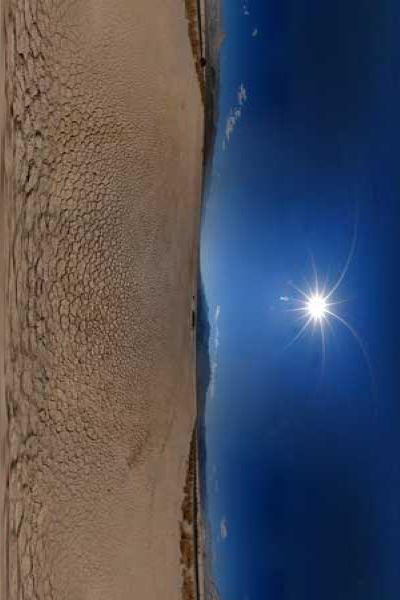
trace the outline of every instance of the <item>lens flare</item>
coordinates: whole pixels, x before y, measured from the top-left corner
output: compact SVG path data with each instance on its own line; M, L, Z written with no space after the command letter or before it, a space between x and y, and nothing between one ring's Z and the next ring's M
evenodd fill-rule
M300 329L284 348L290 347L302 337L310 327L313 332L317 327L320 332L322 356L322 367L325 363L326 329L327 325L333 331L333 322L340 323L348 330L359 346L366 362L372 379L372 370L367 351L360 337L352 325L342 316L337 311L337 306L346 301L342 299L336 299L336 295L349 269L354 254L357 238L357 217L355 221L353 235L349 251L343 268L334 284L329 288L325 285L321 287L314 259L311 254L311 259L314 276L314 285L310 287L307 283L306 289L302 289L292 281L288 282L295 292L294 296L283 296L279 298L292 306L286 311L299 313Z

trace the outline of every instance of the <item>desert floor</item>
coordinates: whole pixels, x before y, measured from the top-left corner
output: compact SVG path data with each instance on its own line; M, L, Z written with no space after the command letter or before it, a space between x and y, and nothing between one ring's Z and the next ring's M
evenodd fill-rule
M2 90L1 291L1 399L2 582L2 595L8 599L107 600L181 598L183 582L180 546L180 526L187 462L195 415L195 343L191 314L197 267L197 238L201 190L203 110L182 0L3 0L6 89Z

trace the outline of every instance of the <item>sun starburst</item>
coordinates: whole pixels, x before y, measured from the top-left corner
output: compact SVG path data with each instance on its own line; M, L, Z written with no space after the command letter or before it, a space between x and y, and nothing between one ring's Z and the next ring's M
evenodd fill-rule
M337 306L346 301L337 297L337 293L348 271L354 254L357 238L357 218L355 222L353 235L349 251L343 268L334 284L330 288L325 284L321 287L314 258L311 256L314 279L313 287L307 284L306 289L302 289L292 281L288 282L295 292L294 296L281 296L280 300L290 305L287 311L298 313L300 326L299 330L286 346L287 348L299 340L309 328L313 332L316 328L320 330L322 357L322 365L325 361L326 345L326 327L333 328L333 321L338 322L348 330L359 346L371 373L371 368L368 354L360 337L350 322L338 313Z

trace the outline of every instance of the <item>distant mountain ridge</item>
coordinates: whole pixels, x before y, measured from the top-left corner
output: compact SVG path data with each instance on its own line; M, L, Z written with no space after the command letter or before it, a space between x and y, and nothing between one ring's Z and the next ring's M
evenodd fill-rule
M211 527L208 515L207 486L206 470L207 462L205 416L207 395L211 381L212 372L209 346L211 333L210 311L206 296L203 280L200 269L198 284L197 317L197 442L198 455L197 457L200 485L201 519L200 543L203 556L204 600L219 600L220 596L215 581L213 570L213 558L211 538Z
M205 96L206 100L205 107L205 132L204 149L205 169L204 176L207 177L208 165L211 161L216 134L216 128L218 117L219 91L220 81L220 68L219 59L221 46L225 37L223 27L222 0L205 0L205 20L206 42L205 46L206 70L206 91Z
M209 348L211 332L210 310L207 300L201 269L199 267L197 295L197 324L196 329L197 345L197 456L200 487L201 518L200 547L203 554L204 600L219 600L220 596L215 581L213 570L213 561L211 537L211 528L208 516L207 487L206 469L207 461L205 417L207 394L211 381L212 374L210 352ZM208 185L217 130L220 78L220 50L225 36L222 25L222 0L205 0L205 43L206 73L204 154L202 223L204 216Z

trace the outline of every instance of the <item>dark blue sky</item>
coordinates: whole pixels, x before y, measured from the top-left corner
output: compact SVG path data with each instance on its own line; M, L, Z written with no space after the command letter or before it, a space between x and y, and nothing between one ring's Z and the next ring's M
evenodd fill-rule
M201 242L202 269L212 318L211 354L213 376L207 404L208 484L216 578L223 600L392 600L400 599L400 433L398 271L400 228L400 53L400 4L395 0L336 0L330 3L319 0L225 0L223 25L227 34L221 53L221 85L219 127ZM297 296L288 281L302 287L313 278L310 252L314 256L319 276L333 285L343 267L351 245L355 220L358 227L354 257L335 298L347 300L336 309L356 330L365 347L371 370L352 334L337 320L326 330L326 360L323 366L320 336L308 329L300 340L286 348L300 326L281 298Z

